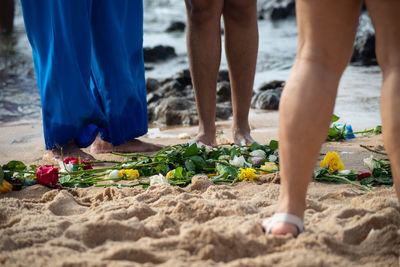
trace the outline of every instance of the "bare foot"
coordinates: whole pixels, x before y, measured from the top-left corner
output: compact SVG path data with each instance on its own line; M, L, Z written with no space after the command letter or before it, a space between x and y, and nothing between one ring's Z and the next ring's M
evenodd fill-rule
M283 235L290 234L294 236L295 238L299 233L297 227L294 225L289 223L277 222L272 227L270 231L270 234L275 235Z
M112 152L129 153L152 152L156 152L164 148L160 145L144 142L137 139L134 139L123 144L118 146L113 146L111 143L103 141L101 138L97 137L94 143L92 144L90 149L91 153L108 153Z
M46 151L43 156L43 160L50 163L54 164L58 164L62 159L63 158L72 157L79 158L84 161L88 161L95 160L95 158L91 155L83 151L77 146L75 142L71 142L63 147L51 150L46 150Z
M250 129L239 129L233 128L232 131L233 139L235 144L238 145L242 146L249 145L255 142L253 138L251 137L250 133Z
M201 144L208 145L212 146L216 144L216 138L215 134L210 135L202 134L198 134L194 139L195 142Z

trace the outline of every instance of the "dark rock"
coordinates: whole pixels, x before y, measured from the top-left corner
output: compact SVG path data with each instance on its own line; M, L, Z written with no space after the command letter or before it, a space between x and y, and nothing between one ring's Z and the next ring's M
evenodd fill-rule
M186 26L184 22L178 21L173 21L170 25L166 30L166 32L182 32L184 31Z
M14 0L2 0L0 4L1 9L0 10L0 33L3 34L7 35L12 33L14 26L15 5Z
M273 80L275 81L268 82L261 84L261 85L258 89L258 91L265 91L273 89L282 88L284 87L285 83L285 81L277 80Z
M159 101L162 97L162 96L156 93L148 93L147 96L147 103L148 105L155 102Z
M146 85L147 93L149 93L155 91L160 88L161 84L160 83L157 79L149 78L147 78L146 81Z
M229 71L227 70L221 70L220 72L219 70L218 77L218 82L226 81L229 82L230 80L229 75Z
M351 60L352 63L360 64L366 66L375 65L379 64L377 62L375 51L375 37L374 33L370 32L366 32L365 34L357 36L354 47L353 54Z
M177 81L184 87L188 86L188 85L192 86L192 81L190 71L191 70L187 69L180 71L171 78Z
M154 106L154 111L151 111L153 122L157 124L170 126L173 125L185 125L183 126L198 125L198 119L195 102L190 100L179 97L169 97L161 100L155 108Z
M282 89L277 88L279 89L272 89L265 91L261 91L257 93L252 97L251 106L253 108L257 109L261 109L278 110L279 106L280 98L282 91Z
M231 102L227 102L223 103L218 103L216 106L216 119L219 120L225 120L229 119L232 115L232 107Z
M286 19L286 18L295 16L295 0L274 0L267 2L267 3L261 10L261 14L268 14L271 20L275 21L277 20Z
M217 103L221 103L223 102L230 101L231 97L231 90L230 83L226 81L222 81L224 82L219 82L217 85Z
M144 56L144 61L147 62L154 62L163 61L177 56L174 48L170 46L166 46L158 45L153 48L147 47L146 46L143 50Z

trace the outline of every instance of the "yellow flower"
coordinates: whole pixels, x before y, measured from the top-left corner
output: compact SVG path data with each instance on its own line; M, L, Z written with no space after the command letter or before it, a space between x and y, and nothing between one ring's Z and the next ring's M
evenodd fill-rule
M172 178L173 174L174 176L175 170L173 170L169 171L166 175L167 180L168 179Z
M259 168L265 171L262 173L270 173L275 172L279 170L277 164L274 162L265 162L264 165L263 165Z
M127 180L132 180L138 178L140 176L138 170L134 169L123 169L118 172L119 177L126 177Z
M245 168L247 169L240 168L240 172L238 178L241 180L247 180L253 182L254 180L254 179L258 178L258 175L257 175L255 170L251 168Z
M11 192L12 190L12 186L13 188L12 184L11 184L4 179L3 178L2 183L0 187L0 194L3 193Z
M333 173L334 171L339 170L344 170L345 168L345 167L339 156L337 152L328 152L320 163L320 167L323 168L321 167L329 166L329 172Z

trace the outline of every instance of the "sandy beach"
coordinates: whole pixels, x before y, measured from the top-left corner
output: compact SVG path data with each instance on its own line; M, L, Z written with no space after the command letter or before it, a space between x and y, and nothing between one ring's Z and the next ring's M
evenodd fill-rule
M272 215L279 195L279 174L262 175L255 183L242 182L234 186L213 184L207 177L195 177L192 184L184 189L167 185L150 187L146 190L139 188L126 189L108 188L80 188L64 190L50 189L41 185L35 185L22 190L0 195L0 265L7 266L235 266L398 266L400 251L400 212L394 188L379 187L367 194L354 186L342 184L329 184L312 182L309 188L305 218L306 232L295 238L288 236L265 236L260 225L262 219ZM0 156L1 165L12 159L21 160L28 164L42 164L43 142L40 124L1 125ZM376 147L382 144L382 136L360 137L342 142L331 142L324 145L322 152L337 150L348 170L365 171L362 160L372 154L358 146L362 144ZM277 138L277 112L252 115L251 123L255 139L261 143ZM194 137L197 127L179 127L160 131L152 129L146 140L166 145L184 142L176 137L183 131ZM223 130L229 139L230 121L218 122L218 128ZM94 156L104 159L116 157L108 154Z
M279 173L261 176L253 182L239 182L235 186L215 184L205 176L196 176L188 187L182 188L169 185L130 188L98 187L63 189L51 189L39 184L0 195L0 266L61 266L65 267L114 266L346 266L400 266L400 207L393 187L379 186L368 193L352 185L312 182L309 188L305 216L306 231L295 238L288 236L266 236L261 227L262 220L272 215L278 200L280 185ZM0 74L7 78L0 77L0 165L16 159L27 164L42 165L49 164L42 160L44 144L39 94L35 80L30 47L26 37L20 6L17 5L14 34L0 45ZM382 76L378 66L352 66L347 67L340 84L334 113L342 118L338 123L351 123L355 132L382 124L378 110ZM185 3L179 0L153 1L144 1L144 45L149 47L160 44L174 46L177 56L169 60L147 66L146 77L161 80L171 77L176 73L188 68L185 32L165 33L165 27L178 18L184 19ZM267 18L259 20L260 41L254 90L264 83L274 80L287 80L296 53L297 31L295 17L291 17L278 21L272 21ZM359 136L355 139L325 143L320 153L337 151L347 169L362 172L369 170L363 165L363 160L373 154L359 146L383 147L382 136ZM262 145L278 138L278 112L251 109L250 122L254 139ZM197 134L197 127L162 127L151 125L148 134L139 139L167 146L189 141L177 138L183 133L193 137ZM217 121L217 130L222 130L224 141L232 141L230 128L232 121ZM119 156L108 154L92 154L98 160L121 160ZM227 69L227 60L223 55L220 69ZM271 0L259 0L260 11ZM372 27L370 22L361 25ZM360 19L368 19L364 13ZM386 158L375 154L376 158Z

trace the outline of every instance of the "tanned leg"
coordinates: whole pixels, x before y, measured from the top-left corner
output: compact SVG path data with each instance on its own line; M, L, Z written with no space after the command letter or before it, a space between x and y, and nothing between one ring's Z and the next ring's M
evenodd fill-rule
M296 3L299 34L297 54L293 69L283 93L280 106L279 123L279 147L281 174L281 192L276 212L293 214L302 218L306 207L305 201L306 193L321 146L326 137L333 110L338 85L341 75L350 59L362 1L358 0L298 0ZM297 230L293 224L276 223L271 230L271 234L284 234L288 233L297 234Z
M220 23L224 0L186 0L187 18L188 23L187 34L187 49L193 85L195 92L196 101L199 119L199 132L195 140L204 144L211 145L215 143L215 135L216 129L215 125L216 105L216 87L221 56L221 34Z
M232 92L233 120L234 119L232 130L234 142L239 145L248 145L254 141L250 135L250 129L248 119L255 74L258 49L257 0L225 0L223 14L225 29L225 46L229 69Z
M383 79L381 101L381 114L383 126L383 136L385 148L389 156L391 164L393 176L396 187L397 196L400 202L400 137L400 54L399 50L400 46L400 19L399 15L400 7L400 2L397 0L387 0L383 1L375 0L367 0L367 7L373 22L375 28L376 40L376 51L378 62L382 69Z

